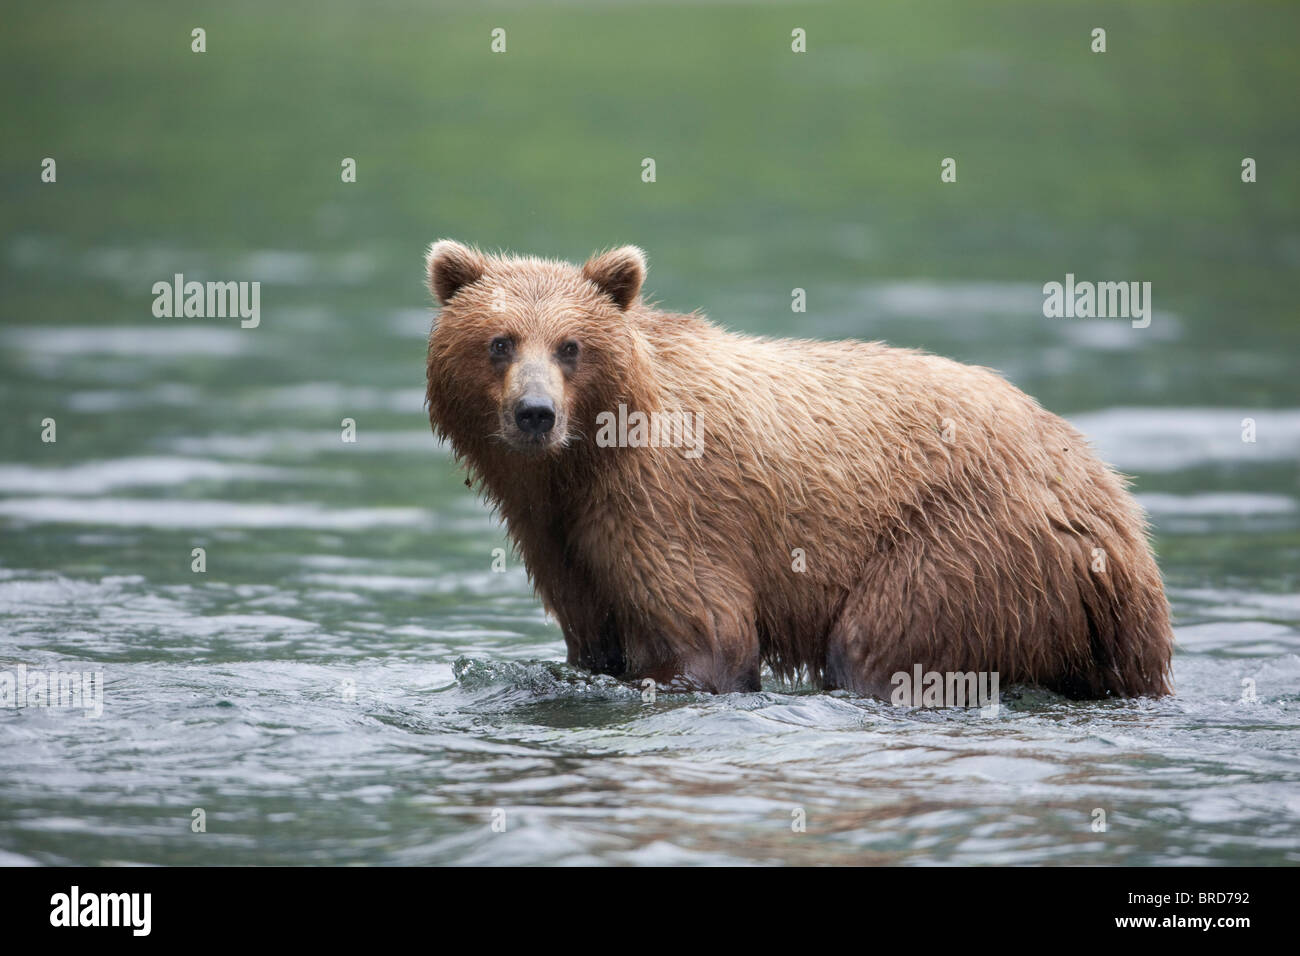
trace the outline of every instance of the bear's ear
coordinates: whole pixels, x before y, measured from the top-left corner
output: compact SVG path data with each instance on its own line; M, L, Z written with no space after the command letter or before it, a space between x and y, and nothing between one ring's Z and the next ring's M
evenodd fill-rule
M644 253L637 247L629 245L606 252L587 261L582 270L583 276L593 283L614 301L621 309L626 310L639 293L646 274L646 262Z
M430 287L440 303L444 305L464 286L481 278L487 267L486 258L480 253L452 240L444 239L436 242L429 249L427 260L427 274Z

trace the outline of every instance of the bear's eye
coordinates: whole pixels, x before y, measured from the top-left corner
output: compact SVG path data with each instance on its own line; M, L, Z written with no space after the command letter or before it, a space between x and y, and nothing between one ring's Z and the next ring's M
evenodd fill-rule
M579 351L579 344L575 341L569 340L562 344L557 352L560 359L568 361L572 361L577 358Z
M507 357L511 352L513 344L509 337L503 336L497 336L491 340L489 350L492 357L497 358Z

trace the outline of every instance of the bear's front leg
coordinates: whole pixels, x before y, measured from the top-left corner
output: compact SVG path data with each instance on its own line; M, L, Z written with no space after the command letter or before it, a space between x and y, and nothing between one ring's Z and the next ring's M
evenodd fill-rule
M721 662L714 658L693 658L659 665L634 675L626 675L624 679L639 687L648 679L653 680L661 692L677 693L692 692L703 692L717 694L739 692L755 692L761 690L761 685L758 662L737 666L728 662Z
M640 628L625 631L623 643L628 666L623 679L639 685L647 678L653 679L660 688L669 692L701 691L710 693L753 692L761 690L761 657L756 627L748 613L738 613L733 604L701 609L698 615L673 620L659 619L644 630Z
M589 603L598 595L605 597L613 613L613 623L600 633L613 634L622 654L623 670L615 676L640 685L647 677L669 690L723 693L760 690L760 644L758 636L755 593L744 568L735 561L733 540L681 538L675 524L661 525L647 518L629 520L628 515L654 516L664 505L648 498L618 503L621 509L615 516L597 509L577 523L582 530L573 549L593 571L593 588L570 596ZM659 487L652 475L636 483L639 488Z

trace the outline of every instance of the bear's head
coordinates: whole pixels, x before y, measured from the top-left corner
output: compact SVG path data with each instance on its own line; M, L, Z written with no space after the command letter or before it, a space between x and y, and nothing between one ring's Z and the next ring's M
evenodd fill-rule
M637 247L625 246L593 257L582 266L534 258L488 255L448 239L432 245L427 260L428 281L441 309L430 336L427 372L427 399L434 430L450 440L456 453L481 465L489 458L557 457L592 437L597 415L625 404L644 407L653 388L645 343L634 316L645 271L645 257Z

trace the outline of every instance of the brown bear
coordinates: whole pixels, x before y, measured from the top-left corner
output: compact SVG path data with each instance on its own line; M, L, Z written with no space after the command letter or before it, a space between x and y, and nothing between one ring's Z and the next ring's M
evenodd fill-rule
M1118 475L1094 456L1083 435L992 371L885 344L764 338L730 333L696 315L667 314L641 302L644 254L630 245L594 257L580 267L539 258L492 256L445 239L428 250L428 282L441 307L428 343L427 400L431 421L501 515L544 604L562 627L570 663L632 681L650 678L670 689L758 691L763 662L781 679L809 679L824 687L887 698L899 672L992 673L1001 682L1039 685L1073 698L1167 694L1173 640L1167 603L1141 512Z

